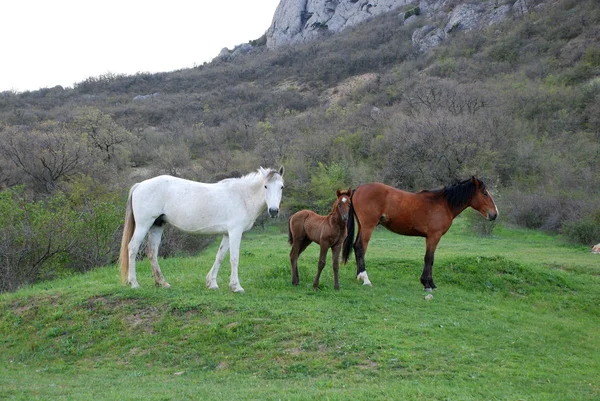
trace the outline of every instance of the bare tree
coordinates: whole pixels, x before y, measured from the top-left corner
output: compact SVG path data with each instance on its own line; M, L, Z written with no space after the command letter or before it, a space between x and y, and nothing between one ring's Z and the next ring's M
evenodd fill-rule
M84 136L91 151L98 153L103 162L117 164L122 161L124 155L127 151L129 146L134 140L133 135L128 131L114 122L112 118L107 114L97 109L89 107L79 109L76 118L73 123L76 131Z
M85 146L62 124L52 123L44 125L42 130L29 130L16 127L9 127L0 133L0 152L4 158L12 163L14 167L26 176L37 188L49 193L55 189L59 181L71 177L85 169L88 159L88 154Z

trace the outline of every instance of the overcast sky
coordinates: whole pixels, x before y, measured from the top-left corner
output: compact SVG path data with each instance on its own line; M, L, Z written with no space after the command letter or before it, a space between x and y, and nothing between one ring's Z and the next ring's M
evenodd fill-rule
M225 47L230 48L260 37L269 27L279 0L169 0L165 1L133 0L0 0L0 91L10 90L23 91L56 86L70 87L88 78L110 73L131 75L140 72L164 72L193 67L213 58Z

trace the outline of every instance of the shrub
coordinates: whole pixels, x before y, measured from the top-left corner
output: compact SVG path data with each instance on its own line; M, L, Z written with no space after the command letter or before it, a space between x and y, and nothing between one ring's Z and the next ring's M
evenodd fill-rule
M318 171L314 173L311 179L311 192L314 197L314 211L322 215L328 214L331 211L333 202L335 201L335 191L338 189L345 189L348 187L349 177L348 169L344 166L335 162L328 165L321 163L318 164Z
M22 187L4 191L0 193L0 253L0 291L15 290L21 285L49 277L54 277L61 273L55 266L60 265L61 259L65 256L64 251L66 247L65 234L71 230L69 223L73 218L66 207L66 197L58 195L46 202L30 202Z
M25 284L53 278L73 272L84 272L94 267L114 262L118 255L118 238L123 215L122 211L124 202L115 202L118 196L113 194L112 199L104 198L92 201L76 202L74 198L58 192L44 200L34 201L29 198L23 187L0 191L0 279L0 292L14 290Z
M576 221L566 223L561 231L570 241L587 245L593 245L600 241L600 210L594 213Z
M534 194L517 194L508 198L507 216L510 221L522 227L534 229L538 229L545 225L545 222L549 219L552 212L557 205L552 203L546 198L542 196Z
M467 209L463 214L471 229L474 233L483 236L491 236L494 229L496 227L497 221L489 221L482 216L477 212L471 209Z

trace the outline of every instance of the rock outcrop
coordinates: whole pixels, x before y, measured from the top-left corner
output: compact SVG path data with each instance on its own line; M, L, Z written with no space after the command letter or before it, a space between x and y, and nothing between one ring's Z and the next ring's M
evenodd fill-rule
M513 16L518 17L528 13L534 5L539 5L544 0L524 0L504 1L492 0L476 2L464 2L457 5L457 0L282 0L277 8L271 25L266 34L266 43L269 50L283 45L307 42L331 33L336 33L380 14L390 12L402 7L410 12L399 13L399 20L407 24L419 19L426 18L429 23L415 30L412 38L414 46L422 51L426 51L439 44L455 31L477 29L496 24ZM411 16L405 21L404 16Z
M420 0L419 7L422 15L432 21L436 21L436 24L429 24L417 29L413 33L412 40L415 47L422 51L426 51L436 46L447 38L455 31L479 29L499 23L511 17L517 18L526 14L535 7L542 7L545 3L540 0L520 0L505 2L499 2L495 0L484 1L477 3L464 2L451 8L450 0Z
M267 48L272 49L283 45L306 42L322 36L326 33L335 33L364 21L376 15L382 14L410 4L418 4L417 0L281 0L276 10L271 27L267 30Z

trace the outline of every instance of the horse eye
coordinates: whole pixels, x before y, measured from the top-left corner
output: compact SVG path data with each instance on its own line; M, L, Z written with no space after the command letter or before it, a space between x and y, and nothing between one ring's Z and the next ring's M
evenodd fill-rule
M265 185L264 188L267 189L267 185Z
M281 188L282 189L285 187L282 185Z

